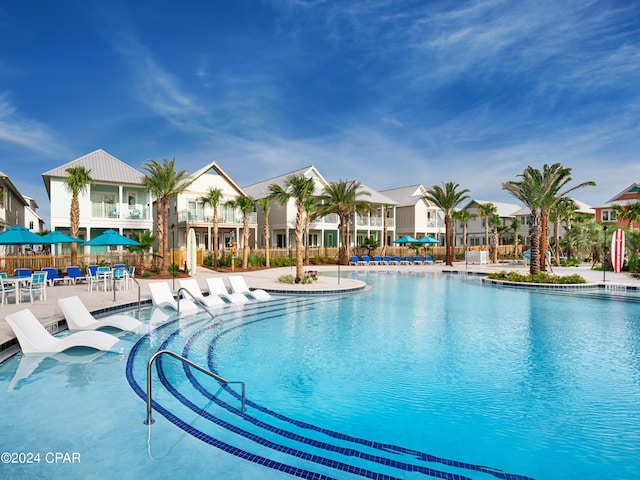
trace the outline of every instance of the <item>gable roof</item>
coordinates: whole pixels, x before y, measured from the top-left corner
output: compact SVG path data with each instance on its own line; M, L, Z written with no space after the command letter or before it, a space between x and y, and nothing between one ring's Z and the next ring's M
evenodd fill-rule
M380 192L396 202L397 206L414 206L421 201L427 202L421 198L426 194L426 190L420 183L419 185L415 185L384 190L380 191Z
M575 212L583 214L595 215L595 209L583 202L574 198L570 197L575 203L577 207ZM531 210L528 206L523 206L518 210L512 213L512 216L527 216L531 214Z
M320 194L324 186L329 183L324 179L315 166L311 165L267 180L243 187L245 193L255 199L259 199L264 198L269 195L269 185L274 184L283 186L287 177L294 175L303 175L314 178L316 187L315 192L316 194Z
M640 184L634 183L607 201L602 205L598 208L606 207L610 207L614 205L627 205L634 202L638 200L638 198L631 198L621 199L620 197L633 194L640 195Z
M91 170L91 176L96 182L107 183L137 185L143 185L142 178L144 174L101 149L99 149L65 164L57 167L42 174L48 196L50 197L50 183L52 177L59 177L64 178L68 177L67 168L76 167L84 167Z
M28 206L29 204L26 198L20 192L17 188L11 181L7 175L0 171L0 179L2 179L7 187L13 192L17 199L23 202L23 206Z
M397 205L397 202L381 192L373 189L364 184L360 183L361 187L360 190L363 192L367 192L371 195L360 195L358 200L363 200L374 204L378 204L385 205L383 204L392 205Z
M200 169L190 174L190 179L189 184L193 183L197 179L213 170L219 175L224 178L226 182L230 184L241 196L246 196L245 192L226 174L218 164L214 161L206 165Z
M470 199L467 203L462 209L467 209L474 206L478 207L485 204L490 203L496 207L498 217L513 217L517 211L521 209L521 205L507 203L503 202L499 202L484 200L474 199Z

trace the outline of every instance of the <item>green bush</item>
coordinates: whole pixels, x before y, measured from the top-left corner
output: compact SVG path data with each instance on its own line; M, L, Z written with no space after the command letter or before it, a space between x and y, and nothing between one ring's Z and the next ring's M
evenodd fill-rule
M503 280L512 282L523 283L557 284L582 284L587 283L585 279L578 275L558 276L545 273L540 273L535 275L527 274L523 274L511 271L511 272L502 271L495 273L489 274L488 278L496 280Z
M284 283L293 284L295 281L295 277L294 275L286 274L288 275L283 275L279 276L278 280L280 283Z

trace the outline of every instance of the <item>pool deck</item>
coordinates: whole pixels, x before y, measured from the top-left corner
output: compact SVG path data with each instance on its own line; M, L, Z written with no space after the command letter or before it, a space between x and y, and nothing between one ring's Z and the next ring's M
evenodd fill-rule
M305 270L315 270L321 273L330 272L331 276L319 276L318 281L308 284L282 284L277 281L278 277L285 274L295 274L295 268L285 267L244 272L224 273L198 267L195 277L203 291L207 291L205 278L211 276L243 275L249 287L263 289L276 293L300 294L345 293L362 290L366 285L363 281L350 277L352 272L370 272L379 271L402 272L429 272L488 273L502 270L528 272L528 267L521 265L498 264L494 265L467 265L463 262L457 262L451 267L441 264L432 265L346 266L329 265L305 267ZM13 303L0 305L0 361L18 351L13 332L4 318L7 314L29 308L44 326L59 322L63 317L57 303L57 299L75 295L79 296L91 312L129 304L138 304L138 287L134 284L129 290L117 290L115 303L113 291L89 291L86 282L73 285L58 285L47 288L47 301L36 300L32 305L28 301L17 305ZM552 272L558 275L578 274L594 285L603 285L603 271L590 270L590 264L579 267L556 267ZM632 278L628 273L606 272L606 285L640 287L640 280ZM151 300L147 283L162 281L137 278L140 285L140 301L145 302ZM166 280L172 287L172 279ZM176 289L180 286L176 278Z

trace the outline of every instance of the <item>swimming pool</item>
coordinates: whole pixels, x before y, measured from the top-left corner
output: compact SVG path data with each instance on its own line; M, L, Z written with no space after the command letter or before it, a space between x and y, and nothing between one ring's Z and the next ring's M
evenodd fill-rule
M70 358L47 357L26 377L14 382L18 359L0 365L4 432L13 431L3 450L74 450L82 455L82 464L3 465L15 476L64 474L84 478L94 472L107 472L113 476L149 475L181 477L187 469L191 478L284 478L291 474L332 478L374 478L374 472L389 478L638 478L640 463L636 458L640 443L640 327L637 302L503 289L480 284L479 280L439 274L369 274L363 278L374 288L352 296L280 297L270 302L225 310L216 324L201 316L166 322L161 312L145 312L156 326L144 337L123 336L123 355L98 354L87 363L79 351ZM154 371L155 424L149 429L143 424L144 410L145 369L150 353L167 347L232 380L243 380L247 386L247 412L240 413L236 387L226 390L204 375L186 370L174 359L161 356Z

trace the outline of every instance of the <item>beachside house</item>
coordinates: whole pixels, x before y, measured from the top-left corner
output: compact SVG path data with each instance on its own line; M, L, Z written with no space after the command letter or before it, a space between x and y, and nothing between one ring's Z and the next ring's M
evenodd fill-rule
M10 226L19 225L24 225L25 219L25 210L29 205L28 201L19 191L15 185L11 181L8 176L0 171L0 231L3 231Z
M485 218L477 213L482 205L490 203L496 208L496 213L500 219L500 224L504 226L510 226L516 212L520 210L522 206L515 204L475 199L470 199L462 208L466 210L477 217L467 222L467 246L486 246L485 229ZM462 227L456 222L455 245L463 245L462 234ZM519 232L527 232L524 237L528 236L528 226L522 226ZM489 226L489 244L491 244L493 227ZM507 236L511 237L514 232L509 232Z
M618 219L614 206L625 207L640 201L640 184L634 183L610 199L602 205L595 208L595 222L612 225L612 228L616 226L622 226L627 227L629 222L625 219ZM637 220L633 220L630 227L635 230L640 229L640 224Z
M427 191L422 184L415 185L380 191L396 203L395 212L396 212L395 235L398 237L408 235L418 239L424 236L429 236L435 239L444 241L445 228L444 221L444 213L440 209L423 198Z
M187 188L181 193L172 199L170 203L168 224L170 233L169 248L177 248L185 246L189 229L193 228L196 236L196 243L199 249L213 250L213 208L202 200L210 189L221 189L222 195L218 207L218 248L221 252L230 246L231 238L235 238L236 248L243 248L243 231L244 225L242 212L226 204L229 201L246 195L244 191L228 176L216 162L212 162L190 175ZM256 212L252 212L249 217L250 241L251 246L255 244L257 223Z
M381 243L385 224L383 214L386 209L388 238L394 238L395 222L395 201L369 187L362 185L361 191L371 193L358 198L371 203L373 207L372 212L362 215L354 213L350 221L350 236L351 246L360 245L366 237L373 238ZM270 248L295 248L295 233L296 207L293 198L284 207L275 201L271 202L269 221L271 232ZM340 237L338 216L334 214L312 219L305 237L310 247L339 247ZM269 185L274 184L283 186L286 179L293 175L302 175L315 180L315 196L322 195L324 187L330 184L313 165L244 187L246 193L256 199L266 198L269 194ZM259 207L258 212L259 236L258 247L265 248L265 240L263 232L264 220L264 214Z
M126 236L130 236L132 232L152 230L154 217L150 207L152 198L142 182L142 173L101 149L45 172L42 176L50 202L50 229L70 233L70 214L71 194L64 185L68 174L65 170L72 167L84 167L89 170L94 183L87 186L87 190L79 195L80 213L80 228L79 237L86 240L96 237L108 229L113 229ZM107 247L85 247L85 253L101 253L106 252ZM63 252L71 247L65 246Z

